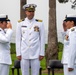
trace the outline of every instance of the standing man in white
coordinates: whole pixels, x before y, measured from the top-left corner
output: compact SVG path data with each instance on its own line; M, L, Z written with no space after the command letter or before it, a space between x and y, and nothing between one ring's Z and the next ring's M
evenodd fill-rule
M45 40L44 31L44 26L42 21L34 18L35 10L35 8L38 6L34 4L25 4L23 7L23 8L25 11L26 17L23 21L19 22L18 22L17 26L16 37L16 47L17 57L20 61L21 59L21 65L22 75L27 75L31 74L29 72L29 66L31 66L31 73L32 71L31 75L39 75L40 61L44 58L45 46L45 42L44 38Z
M76 75L76 40L75 42L76 38L76 14L68 14L65 20L64 19L66 28L67 29L66 32L64 40L64 46L63 50L62 63L64 67L64 75Z
M9 21L11 20L9 20L7 15L3 14L0 14L0 75L9 75L9 66L12 62L11 63L10 49L10 44L11 36L13 31L12 30L12 26L10 22Z

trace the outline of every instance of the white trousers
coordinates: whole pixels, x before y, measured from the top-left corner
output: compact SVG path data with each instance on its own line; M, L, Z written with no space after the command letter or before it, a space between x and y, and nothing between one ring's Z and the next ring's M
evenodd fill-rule
M5 64L1 64L0 62L0 75L9 75L9 65Z
M76 75L76 65L74 66L74 70L69 72L68 69L67 65L64 65L64 75Z
M21 67L22 75L29 75L30 74L30 70L29 66L31 66L31 75L39 75L40 63L39 59L22 59L21 62Z

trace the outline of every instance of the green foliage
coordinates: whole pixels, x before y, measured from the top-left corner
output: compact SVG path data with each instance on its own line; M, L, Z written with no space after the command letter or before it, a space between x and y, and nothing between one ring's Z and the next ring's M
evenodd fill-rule
M15 43L11 43L10 45L11 49L10 48L11 54L16 53L16 50Z
M58 52L58 60L61 60L62 56L62 52Z
M40 64L43 70L47 69L46 68L46 60L44 56L44 58L41 62L40 60Z
M45 51L47 49L48 45L46 43L45 46Z
M62 52L63 50L63 44L60 42L58 42L58 48L59 52Z
M17 60L15 52L14 54L11 54L12 61L12 65L10 66L14 65L14 61Z

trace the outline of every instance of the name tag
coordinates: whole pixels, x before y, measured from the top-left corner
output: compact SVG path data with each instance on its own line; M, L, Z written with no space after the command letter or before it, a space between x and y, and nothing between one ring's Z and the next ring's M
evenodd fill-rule
M26 26L20 26L23 27L28 27Z

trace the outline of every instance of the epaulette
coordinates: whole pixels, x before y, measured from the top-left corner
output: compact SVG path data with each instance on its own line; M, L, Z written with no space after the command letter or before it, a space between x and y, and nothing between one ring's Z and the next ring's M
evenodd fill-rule
M75 29L76 28L72 28L71 31L74 31Z
M42 20L36 19L36 21L41 22L42 22Z
M20 20L17 21L20 22L24 21L24 19L20 19Z

